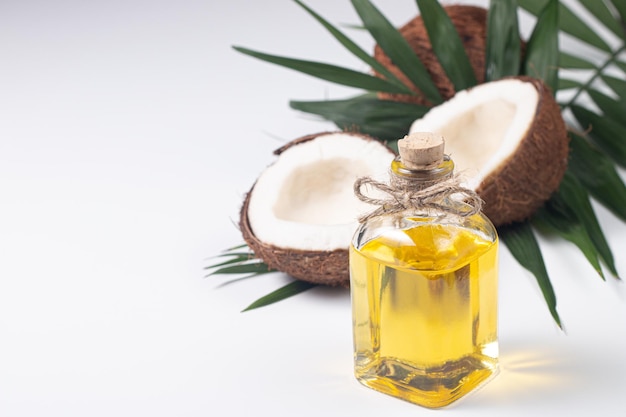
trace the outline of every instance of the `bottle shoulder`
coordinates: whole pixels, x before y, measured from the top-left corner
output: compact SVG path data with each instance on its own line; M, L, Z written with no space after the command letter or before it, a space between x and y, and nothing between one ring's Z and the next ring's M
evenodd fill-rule
M391 216L372 219L359 227L353 238L351 250L367 258L396 267L417 270L447 270L463 265L485 254L490 253L496 256L498 249L498 239L496 230L492 223L481 213L465 218L458 216L443 218L403 217L392 218Z
M439 242L445 242L450 236L465 236L485 244L496 243L498 239L497 230L490 220L482 213L475 214L467 217L442 214L435 216L427 216L417 213L405 213L401 215L392 215L375 217L361 224L357 229L352 240L352 244L357 250L369 242L376 239L387 241L391 244L396 241L395 245L410 246L418 246L423 245L430 246L435 245Z

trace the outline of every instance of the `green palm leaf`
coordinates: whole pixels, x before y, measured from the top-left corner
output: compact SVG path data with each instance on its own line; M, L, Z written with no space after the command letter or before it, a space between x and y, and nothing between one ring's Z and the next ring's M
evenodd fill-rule
M272 304L298 294L312 288L318 286L315 284L303 281L294 281L257 300L241 311L243 312L247 311Z
M625 26L626 18L626 3L622 0L610 0L612 4L618 12L620 16L621 20L622 36L623 39L626 34L626 30Z
M246 276L229 281L232 282L243 279L251 278L276 271L270 268L264 263L253 255L251 251L239 252L236 250L248 247L244 244L226 250L214 258L224 258L231 257L231 259L207 266L203 269L213 270L206 276L219 275L240 275L247 274ZM294 281L256 300L242 311L246 311L271 304L300 293L317 285L300 281Z
M441 5L435 0L416 0L423 19L433 50L446 74L454 86L456 91L464 90L477 84L476 78L463 44L452 22Z
M570 80L562 80L568 88L576 88L575 93L567 103L562 103L564 110L576 102L579 98L584 97L584 93L594 88L595 81L606 76L605 71L614 64L626 73L626 64L618 60L622 52L626 50L626 46L623 42L612 50L598 35L597 31L593 30L583 20L570 10L567 6L559 4L559 28L573 37L575 41L595 46L604 58L594 58L594 62L589 58L578 56L577 51L573 53L562 51L559 63L560 67L573 70L582 69L594 71L585 82L579 82L578 87ZM614 32L623 41L626 37L624 21L615 15L610 9L607 2L592 0L579 0L585 8L610 30ZM519 0L520 6L531 13L537 15L547 0ZM621 0L614 2L619 5L614 8L623 7Z
M507 226L499 229L499 233L500 237L519 264L534 275L541 290L550 312L557 325L561 328L561 321L556 308L557 302L555 294L544 263L541 251L529 222L525 222Z
M617 171L613 162L602 152L592 146L584 138L579 135L574 133L570 133L571 140L570 145L572 150L570 155L569 168L572 172L590 193L596 199L622 220L626 221L626 186Z
M622 107L626 110L626 80L606 75L603 75L601 78L616 94L620 98Z
M261 262L253 262L255 263L239 264L231 265L219 268L209 274L209 275L228 274L245 274L243 273L261 274L273 272L267 265Z
M291 101L290 106L294 109L309 113L315 114L332 121L341 129L350 130L358 129L362 133L369 134L384 141L394 141L405 135L413 121L421 117L427 112L428 108L413 104L378 99L374 94L366 94L345 100L305 101Z
M623 167L626 167L626 141L623 139L626 138L626 127L610 119L603 117L584 107L576 105L571 105L571 110L583 129L590 129L589 135L597 146L608 155L617 163Z
M526 56L523 67L524 74L543 80L552 90L555 94L558 88L558 69L559 49L558 38L559 4L558 0L549 0L538 16L538 20L532 33L527 45Z
M603 39L565 5L557 1L549 0L546 4L546 0L517 0L520 6L536 16L539 15L544 7L549 5L549 3L554 3L558 10L554 11L560 16L558 22L555 22L555 29L560 29L572 36L582 40L587 43L603 51L610 52L611 48Z
M390 82L403 89L403 93L414 95L415 93L411 89L406 86L392 73L383 65L341 32L318 14L299 0L294 1L303 8L319 22L345 47L358 58L381 74Z
M557 192L546 205L547 210L551 210L558 213L567 220L572 227L573 238L582 244L582 249L588 259L601 259L613 275L617 276L613 255L593 210L588 194L576 177L572 172L567 171ZM599 266L592 262L602 277L603 275ZM567 225L561 225L560 229L563 231L567 229ZM592 256L587 255L586 250L590 251Z
M590 88L587 92L591 98L602 112L604 116L610 118L618 123L620 123L626 127L626 121L624 118L624 114L626 110L626 106L624 106L624 103L621 103L601 92Z
M520 53L521 45L519 33L517 14L517 0L496 0L490 2L490 7L488 12L487 43L486 47L485 80L488 81L496 80L506 76L518 75L520 68Z
M597 66L583 58L561 51L559 59L559 66L563 68L574 69L588 69L590 70L597 69Z
M582 87L582 83L576 80L571 80L563 78L560 78L559 81L558 89L560 90L575 89L579 89Z
M232 258L230 259L222 260L205 267L204 270L211 270L215 271L207 275L207 277L214 274L221 274L217 272L219 267L230 265L238 265L259 262L251 251L238 251L241 249L247 248L247 245L239 245L234 247L230 248L215 256L211 259L217 259ZM225 273L229 273L227 269Z
M572 213L566 213L559 210L549 203L544 206L535 214L534 219L539 225L539 227L544 229L565 239L576 245L603 280L605 279L602 270L597 252L589 236L584 227L576 218L568 215Z
M204 269L213 269L215 270L216 268L228 265L239 264L249 261L249 257L243 257L237 256L232 259L224 261L205 267ZM213 274L210 274L206 276L209 276Z
M357 71L328 64L304 60L290 58L264 53L241 47L233 47L239 52L267 62L275 64L301 72L321 79L351 87L360 88L371 91L382 91L392 93L405 93L407 89L383 79Z
M569 9L565 4L561 3L559 9L560 16L559 26L564 32L581 40L583 40L593 46L603 51L610 52L611 50L610 46L586 23Z
M581 85L580 81L574 80L569 80L565 78L561 78L560 80L559 78L559 90L568 90L573 88L577 89L581 87Z
M432 81L424 65L401 34L369 0L352 0L352 4L359 15L365 27L383 50L392 61L411 81L416 87L420 89L427 99L434 103L441 103L442 99L436 87Z
M624 39L625 34L622 27L619 23L614 17L612 13L605 3L606 2L595 0L579 0L582 5L592 14L605 26L610 30L617 36ZM623 4L623 0L621 3Z

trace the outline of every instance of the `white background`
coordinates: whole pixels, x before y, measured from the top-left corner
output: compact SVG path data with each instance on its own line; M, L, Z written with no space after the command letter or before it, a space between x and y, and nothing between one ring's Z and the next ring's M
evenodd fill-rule
M204 269L221 250L242 242L236 224L242 198L262 169L275 160L271 152L288 140L335 127L288 109L289 99L314 100L349 97L356 92L238 54L230 46L239 45L281 55L325 61L368 71L295 3L285 0L201 0L13 1L0 1L0 415L4 417L30 416L322 416L428 415L436 413L364 388L353 379L349 292L320 287L272 306L240 314L240 310L259 297L290 281L280 273L232 282L225 276L204 277ZM623 416L626 408L626 289L610 276L603 282L570 243L540 240L567 333L554 326L534 279L514 262L503 246L501 251L500 336L502 371L495 381L444 413L451 415L583 415ZM626 225L599 206L598 213L622 273L626 270ZM310 0L308 4L336 25L359 23L349 1ZM413 0L375 1L394 24L403 24L418 12ZM370 51L374 43L360 31L345 30Z

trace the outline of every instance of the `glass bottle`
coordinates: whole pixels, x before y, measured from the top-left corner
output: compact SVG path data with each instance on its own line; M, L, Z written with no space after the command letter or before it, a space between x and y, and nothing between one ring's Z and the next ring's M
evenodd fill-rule
M400 155L391 164L391 185L396 187L396 195L388 199L379 210L361 224L353 238L350 251L351 298L352 303L355 377L364 385L387 394L430 408L446 406L479 387L496 375L498 370L497 315L497 275L498 241L496 230L486 216L459 196L458 183L447 186L453 179L454 162L443 153L443 137L428 133L415 133L398 141ZM415 191L420 193L406 209L408 199L398 198L398 186L401 197ZM440 198L432 192L433 186L453 191ZM360 186L354 185L358 196Z

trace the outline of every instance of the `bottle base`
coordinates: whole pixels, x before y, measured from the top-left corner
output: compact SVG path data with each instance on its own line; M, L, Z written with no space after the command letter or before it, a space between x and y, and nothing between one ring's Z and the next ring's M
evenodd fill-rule
M437 368L418 369L408 364L392 358L379 359L356 371L357 380L362 384L377 391L396 397L427 408L440 408L450 405L490 381L498 372L497 360L492 357L467 357L457 361L447 363Z

